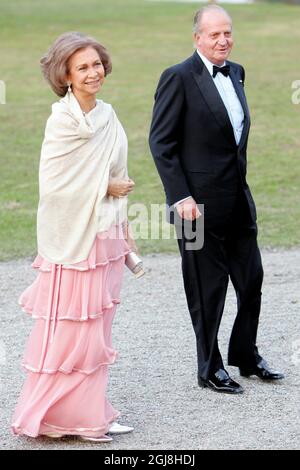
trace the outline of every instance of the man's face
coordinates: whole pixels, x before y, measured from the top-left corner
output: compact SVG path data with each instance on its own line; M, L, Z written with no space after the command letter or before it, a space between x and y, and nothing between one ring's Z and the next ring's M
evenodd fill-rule
M217 65L222 65L229 55L233 46L232 29L232 25L230 19L227 15L220 12L208 12L205 13L199 26L199 32L195 33L194 36L195 43L197 48L208 60Z

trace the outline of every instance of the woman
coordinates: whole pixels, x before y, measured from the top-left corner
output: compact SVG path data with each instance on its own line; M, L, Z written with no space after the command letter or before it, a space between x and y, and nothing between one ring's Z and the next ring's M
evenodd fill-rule
M95 98L111 69L111 61L106 49L94 39L72 31L59 37L41 62L44 75L56 94L63 98L52 106L52 113L47 122L41 154L39 178L40 199L37 216L38 254L32 266L38 270L38 277L21 295L19 302L25 312L31 314L36 321L28 342L22 364L28 373L12 422L12 431L18 435L60 437L64 435L76 435L85 440L108 443L113 438L106 434L129 433L133 428L115 423L119 415L106 398L108 366L115 361L117 352L112 348L111 331L112 323L119 297L125 256L131 250L136 250L135 243L128 234L126 216L127 196L135 184L127 176L127 137L111 106Z

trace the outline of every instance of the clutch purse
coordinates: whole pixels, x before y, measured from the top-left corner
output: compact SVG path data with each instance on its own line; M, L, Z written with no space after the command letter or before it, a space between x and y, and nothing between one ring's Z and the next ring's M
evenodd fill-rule
M126 255L125 259L125 263L128 268L132 271L136 278L138 278L144 275L146 273L143 269L143 262L136 253L131 251Z

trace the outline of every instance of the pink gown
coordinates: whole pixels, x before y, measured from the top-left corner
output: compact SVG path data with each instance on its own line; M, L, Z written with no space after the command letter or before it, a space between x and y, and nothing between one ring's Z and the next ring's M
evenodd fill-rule
M117 305L120 301L120 293L125 257L129 250L128 245L122 235L116 238L118 227L114 226L108 232L98 233L86 261L70 265L60 265L49 263L38 254L31 266L38 270L37 278L20 296L19 302L25 312L31 315L35 322L26 347L22 365L28 373L16 407L12 422L12 430L14 434L35 437L47 433L70 435L99 436L106 433L119 414L108 401L106 394L108 378L108 366L115 362L118 353L112 347L111 329Z

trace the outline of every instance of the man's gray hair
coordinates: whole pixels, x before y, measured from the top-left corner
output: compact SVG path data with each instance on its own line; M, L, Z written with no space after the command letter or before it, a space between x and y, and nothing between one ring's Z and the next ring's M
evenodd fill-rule
M195 33L200 32L200 27L203 17L207 12L214 11L222 13L228 17L232 24L232 20L230 16L226 10L220 6L218 5L212 4L203 7L198 10L195 15L194 18L193 30Z

